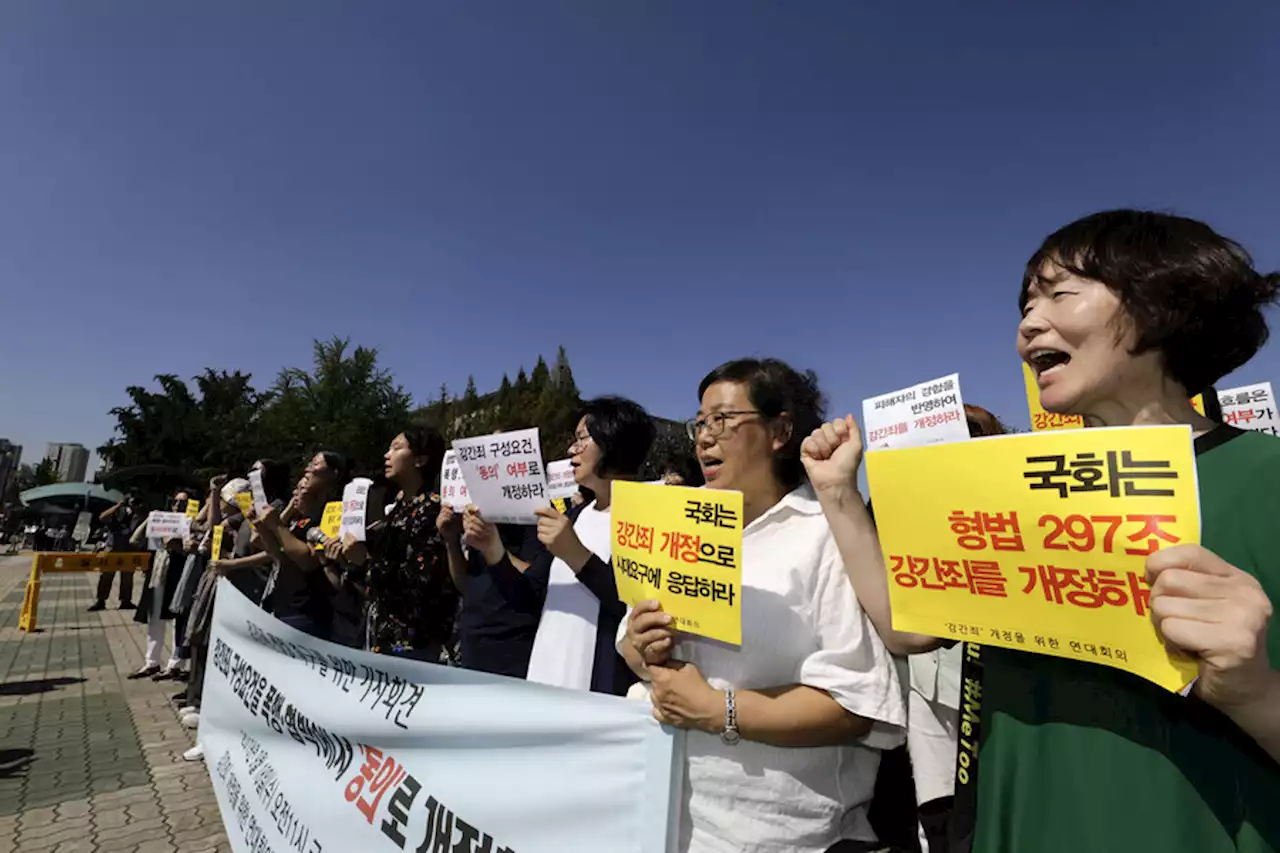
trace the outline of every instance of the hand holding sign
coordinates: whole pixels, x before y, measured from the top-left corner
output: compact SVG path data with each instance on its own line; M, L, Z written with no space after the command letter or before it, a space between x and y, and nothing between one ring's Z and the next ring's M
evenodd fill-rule
M862 436L854 417L850 414L844 418L827 423L815 430L803 443L801 449L802 461L811 484L817 492L832 492L850 488L857 491L857 476L863 456Z
M448 503L442 505L436 520L437 530L445 539L452 542L461 536L462 528L462 519Z
M561 560L576 572L580 572L592 555L591 551L584 546L577 535L570 520L553 507L549 506L535 511L538 518L537 529L538 540L556 557Z
M694 664L677 661L668 666L658 666L651 669L653 717L661 723L683 729L701 731L711 734L717 734L725 729L725 700L722 692L712 687Z
M504 551L496 526L484 519L478 511L468 510L463 517L463 532L466 543L481 554L489 565L495 565L501 561Z
M676 641L676 633L669 628L674 618L661 611L661 604L655 600L645 600L637 603L629 616L626 642L630 643L647 666L663 665L669 661Z
M1272 604L1258 580L1199 545L1179 545L1154 552L1146 561L1147 579L1151 586L1150 601L1151 616L1163 641L1199 661L1199 675L1194 689L1205 701L1223 711L1246 706L1264 700L1274 674L1269 663L1266 644L1268 625L1273 612Z

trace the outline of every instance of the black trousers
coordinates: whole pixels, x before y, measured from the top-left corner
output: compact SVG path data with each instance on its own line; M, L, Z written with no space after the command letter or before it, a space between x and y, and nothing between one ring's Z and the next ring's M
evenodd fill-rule
M122 571L120 572L101 572L97 584L97 602L105 604L110 594L113 579L116 575L120 575L119 601L123 603L132 601L134 577L134 571Z

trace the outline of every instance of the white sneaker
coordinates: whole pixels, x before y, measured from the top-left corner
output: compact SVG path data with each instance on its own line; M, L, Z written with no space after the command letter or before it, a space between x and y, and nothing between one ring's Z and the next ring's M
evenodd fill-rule
M185 715L181 718L181 724L188 729L197 729L199 726L199 721L200 717L198 712L192 712L192 713Z
M183 760L192 762L204 760L204 754L202 746L197 744L197 745L183 753Z
M180 719L190 714L199 711L198 707L189 705L179 708L177 714Z

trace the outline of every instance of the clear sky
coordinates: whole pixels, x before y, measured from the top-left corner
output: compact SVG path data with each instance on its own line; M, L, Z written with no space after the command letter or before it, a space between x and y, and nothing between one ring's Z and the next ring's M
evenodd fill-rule
M1280 268L1280 5L1270 0L1093 0L1089 2L564 2L160 2L46 0L0 4L0 435L24 444L33 462L48 441L104 442L126 387L167 371L189 378L207 366L248 371L265 387L281 366L308 364L312 338L340 335L372 347L419 401L475 376L481 390L564 343L584 394L621 393L670 418L693 413L699 377L729 357L766 353L818 371L835 411L858 410L861 398L959 370L965 397L1024 427L1028 420L1014 344L1017 287L1023 263L1046 233L1082 214L1113 206L1148 206L1197 216L1244 243L1263 268ZM1232 379L1280 382L1280 344L1273 344Z

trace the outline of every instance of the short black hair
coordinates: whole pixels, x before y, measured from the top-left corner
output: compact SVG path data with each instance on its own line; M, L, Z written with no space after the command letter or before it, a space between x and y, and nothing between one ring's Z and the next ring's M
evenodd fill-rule
M288 499L292 491L289 465L285 462L273 459L261 459L259 463L263 489L268 502Z
M1220 424L1224 422L1224 418L1217 390L1213 386L1209 386L1203 392L1202 397L1205 417L1212 421Z
M1100 282L1114 292L1138 333L1133 355L1159 350L1165 370L1191 397L1247 362L1266 342L1269 332L1261 308L1274 302L1280 289L1280 275L1258 273L1249 254L1237 243L1222 236L1203 222L1175 215L1140 210L1113 210L1087 216L1051 234L1026 264L1018 304L1025 309L1028 290L1050 262L1080 277Z
M420 423L408 426L402 432L413 455L428 457L425 466L419 466L424 487L431 487L439 476L446 450L446 444L441 434L432 426Z
M794 489L806 479L801 457L801 444L812 432L821 426L825 419L825 399L819 387L816 373L811 370L801 373L783 361L771 358L761 359L748 358L727 362L705 376L699 386L698 395L700 400L710 386L720 382L731 382L745 385L752 404L765 420L774 421L786 414L791 424L791 433L787 442L774 456L775 476L789 489Z
M594 473L601 478L625 478L637 476L644 464L655 435L655 428L651 418L643 407L631 400L615 396L606 396L587 401L577 414L576 420L585 419L588 432L601 452L601 458Z

